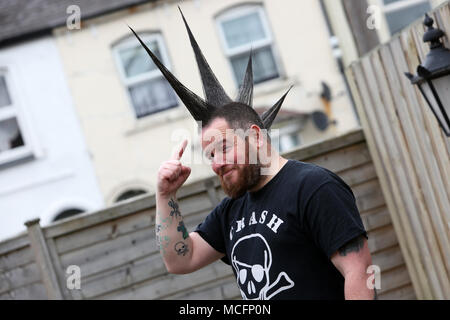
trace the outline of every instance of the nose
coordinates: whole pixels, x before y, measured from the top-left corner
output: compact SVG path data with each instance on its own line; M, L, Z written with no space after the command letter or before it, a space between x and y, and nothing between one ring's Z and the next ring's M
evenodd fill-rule
M213 160L211 166L212 166L212 170L214 171L216 175L220 175L221 174L223 169L226 165L227 164L223 161L218 160L220 161Z
M248 282L247 289L248 292L250 296L251 295L255 293L256 293L256 288L252 280L251 280Z

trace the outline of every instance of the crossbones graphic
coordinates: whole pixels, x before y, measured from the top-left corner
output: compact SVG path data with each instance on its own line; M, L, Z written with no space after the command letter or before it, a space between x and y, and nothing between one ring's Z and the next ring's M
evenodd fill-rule
M235 243L231 255L232 261L232 265L236 272L237 280L243 299L250 300L266 300L270 299L277 294L294 286L294 283L284 271L280 272L276 280L272 283L270 283L269 273L272 262L272 257L270 248L267 242L261 234L253 234L241 238ZM251 258L248 254L248 248L256 248L251 253ZM246 246L247 250L243 250Z

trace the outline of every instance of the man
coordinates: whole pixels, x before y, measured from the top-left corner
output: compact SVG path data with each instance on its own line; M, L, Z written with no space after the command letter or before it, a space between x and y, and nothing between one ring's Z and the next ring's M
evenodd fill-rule
M260 117L251 106L253 86L251 55L237 102L233 102L226 94L209 67L184 19L196 57L203 83L206 100L201 99L181 84L159 61L156 57L135 34L150 56L187 107L195 119L202 122L201 138L203 150L211 162L212 170L217 174L228 197L223 200L193 232L187 232L175 194L189 176L191 170L179 162L188 142L184 142L172 158L162 164L158 173L157 195L156 233L161 253L168 271L177 274L191 273L219 259L231 265L243 298L250 299L376 299L375 291L368 288L366 269L372 262L366 239L367 235L362 224L352 191L342 179L327 169L314 165L283 158L272 148L270 138L265 132L270 127L287 93L267 112Z

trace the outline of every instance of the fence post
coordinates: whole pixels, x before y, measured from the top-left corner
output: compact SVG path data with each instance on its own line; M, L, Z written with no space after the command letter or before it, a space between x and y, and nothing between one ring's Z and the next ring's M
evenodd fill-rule
M27 227L28 235L30 242L35 258L36 263L40 271L43 283L46 289L48 298L52 300L59 300L64 299L58 282L57 277L43 233L39 223L40 219L38 218L25 222L25 226Z

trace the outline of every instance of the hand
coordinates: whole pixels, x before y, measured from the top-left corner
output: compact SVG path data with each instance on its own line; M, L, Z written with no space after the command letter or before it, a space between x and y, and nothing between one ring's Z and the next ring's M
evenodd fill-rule
M157 191L160 195L165 196L173 196L180 187L182 186L189 176L191 172L190 168L182 165L180 160L189 141L184 140L181 145L170 159L162 164L158 172L157 183Z

